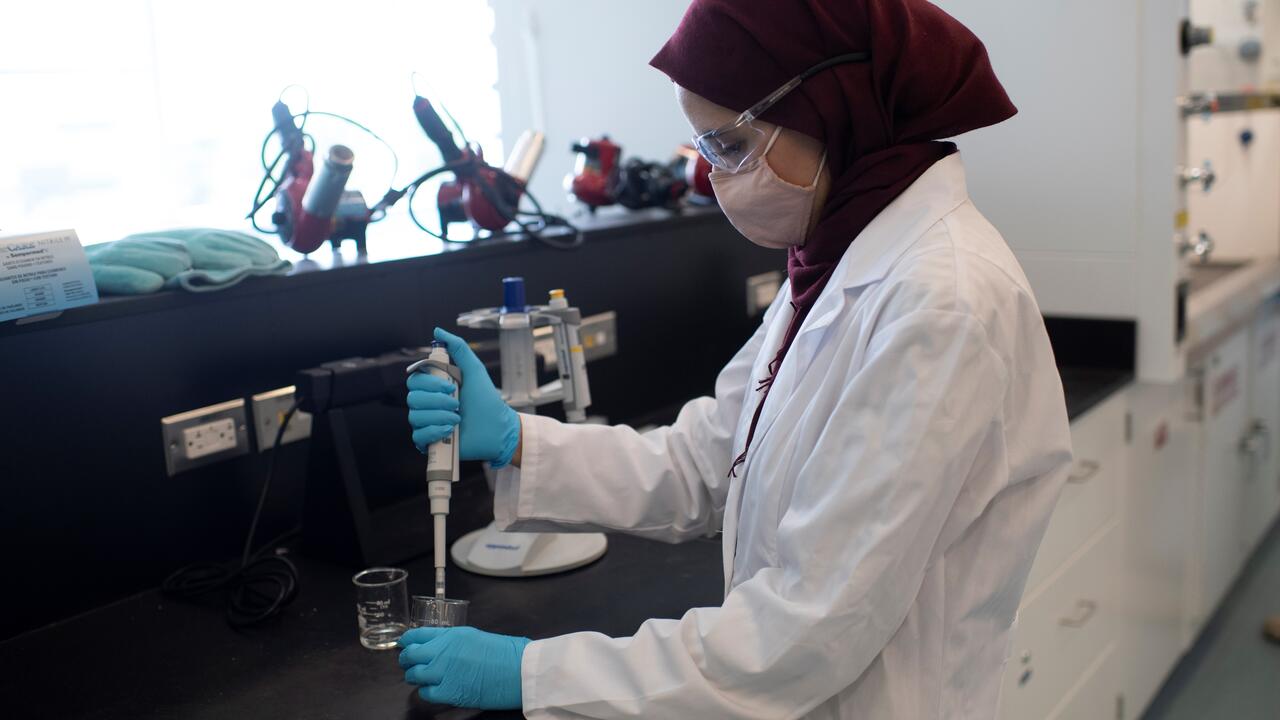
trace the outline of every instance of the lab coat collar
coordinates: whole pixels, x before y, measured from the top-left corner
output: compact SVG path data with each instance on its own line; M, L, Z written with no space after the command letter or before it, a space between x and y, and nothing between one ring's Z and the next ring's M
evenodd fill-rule
M954 154L937 162L872 221L847 250L802 326L783 366L775 378L756 432L757 442L764 442L777 416L782 399L788 396L813 359L815 345L825 334L818 331L829 327L843 310L854 290L883 279L893 266L926 231L968 199L963 165L958 155ZM778 347L790 317L785 316L774 323L767 341L769 347Z
M843 307L848 290L871 284L883 279L898 260L928 229L968 199L964 167L959 154L955 153L937 162L880 213L857 237L846 252L834 271L826 289L820 296L800 334L828 326Z

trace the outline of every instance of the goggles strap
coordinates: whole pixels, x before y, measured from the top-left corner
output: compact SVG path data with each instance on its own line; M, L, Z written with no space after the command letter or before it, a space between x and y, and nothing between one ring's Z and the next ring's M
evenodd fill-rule
M761 157L766 157L774 145L780 134L782 128L779 124L775 129L764 151L761 155Z
M815 185L817 182L824 168L827 157L827 154L825 150L821 158L819 166L812 181L811 181L810 185Z

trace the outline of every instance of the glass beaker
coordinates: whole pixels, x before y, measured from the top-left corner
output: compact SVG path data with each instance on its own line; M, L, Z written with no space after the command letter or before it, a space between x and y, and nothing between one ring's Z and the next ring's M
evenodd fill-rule
M432 596L413 596L412 603L411 621L413 627L454 627L466 625L469 603L465 600L443 599Z
M356 603L360 643L367 648L377 650L396 648L398 639L408 627L408 616L407 571L397 568L370 568L356 574L352 579L356 589Z

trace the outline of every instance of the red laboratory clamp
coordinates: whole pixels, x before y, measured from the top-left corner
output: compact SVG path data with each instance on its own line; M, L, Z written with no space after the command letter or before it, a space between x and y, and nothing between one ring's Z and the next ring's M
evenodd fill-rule
M312 253L328 239L336 248L345 239L354 239L360 252L365 250L366 229L372 217L360 193L346 190L346 183L353 169L354 153L345 145L333 145L317 172L313 152L306 147L306 137L294 121L294 115L283 102L277 101L272 110L275 128L280 137L285 160L285 174L276 191L277 208L272 217L277 233L287 247L304 254Z
M449 224L469 221L474 227L498 233L515 219L526 180L487 164L479 148L459 147L430 101L418 95L414 102L414 112L424 132L440 151L445 162L445 168L453 173L455 179L442 184L437 193L437 205L441 222L441 234L446 240Z
M572 195L584 204L594 213L597 208L613 205L618 201L616 195L621 176L620 160L623 148L610 140L607 135L595 140L584 139L574 144L571 149L577 156L575 168L566 183Z

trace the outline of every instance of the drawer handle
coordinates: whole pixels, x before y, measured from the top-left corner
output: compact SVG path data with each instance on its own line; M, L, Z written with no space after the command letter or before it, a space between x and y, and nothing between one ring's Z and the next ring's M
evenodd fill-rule
M1075 616L1061 618L1059 622L1060 626L1077 629L1084 627L1092 618L1095 615L1098 608L1098 603L1090 600L1080 600L1077 604L1077 612Z
M1076 463L1076 468L1068 478L1068 483L1079 485L1087 483L1095 477L1101 470L1101 463L1096 461L1088 460L1082 460Z

